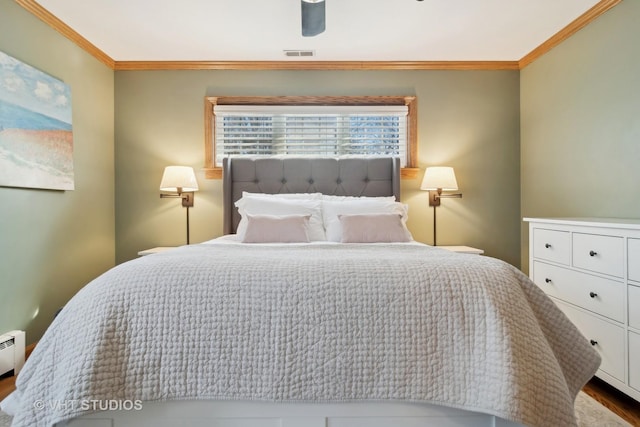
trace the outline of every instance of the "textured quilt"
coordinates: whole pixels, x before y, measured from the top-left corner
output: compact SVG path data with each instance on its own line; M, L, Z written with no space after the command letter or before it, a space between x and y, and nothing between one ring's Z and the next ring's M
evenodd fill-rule
M65 307L46 332L17 379L17 390L2 403L3 410L15 414L14 426L45 426L79 415L91 409L77 402L116 400L232 399L278 401L333 402L369 400L401 400L432 403L492 414L531 426L575 426L573 405L577 392L596 371L601 359L586 340L545 295L525 275L504 262L484 256L458 254L422 245L279 245L201 244L143 257L115 267L83 288Z

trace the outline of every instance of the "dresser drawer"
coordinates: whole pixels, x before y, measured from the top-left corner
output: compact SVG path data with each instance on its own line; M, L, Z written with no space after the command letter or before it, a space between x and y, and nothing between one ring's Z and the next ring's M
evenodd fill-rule
M624 277L624 239L620 237L591 234L574 233L572 245L573 257L573 265L576 267L621 278Z
M624 322L625 307L624 300L626 286L622 283L548 264L534 260L533 269L533 280L543 291L549 295L568 302L617 321Z
M571 246L570 235L568 232L544 229L536 227L533 231L533 257L563 264L569 265L570 261L570 254Z
M625 332L623 328L597 318L591 315L574 308L558 300L554 300L557 305L591 343L599 353L602 359L600 367L601 370L621 381L625 381L624 375L625 373L624 365L625 359Z
M628 276L629 280L640 282L640 239L630 238L628 241Z
M630 363L629 370L629 385L635 389L640 391L640 335L629 331L629 359Z
M629 285L628 288L628 298L629 326L640 330L640 287Z

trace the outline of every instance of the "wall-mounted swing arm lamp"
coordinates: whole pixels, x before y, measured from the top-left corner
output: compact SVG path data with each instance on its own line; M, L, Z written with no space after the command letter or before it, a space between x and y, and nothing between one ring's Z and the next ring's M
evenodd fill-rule
M189 207L194 207L194 192L199 190L198 185L193 168L184 166L167 166L164 171L160 186L160 191L169 193L161 193L159 198L180 198L182 201L182 206L186 208L186 241L188 245L190 241L189 235L190 233L189 226Z
M447 193L443 194L443 191L457 191L458 187L453 167L427 167L420 189L429 191L429 206L433 206L433 224L434 246L436 246L436 207L441 205L441 198L462 198L462 193Z

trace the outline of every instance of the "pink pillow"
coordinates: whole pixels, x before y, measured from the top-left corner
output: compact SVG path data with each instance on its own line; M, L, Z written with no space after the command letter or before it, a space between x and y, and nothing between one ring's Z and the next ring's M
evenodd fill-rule
M342 228L342 233L341 242L346 243L350 243L407 242L412 241L412 237L402 220L402 215L394 213L383 213L381 214L366 214L344 215L338 215Z
M260 197L246 196L237 201L235 204L241 217L236 233L242 239L246 230L246 215L252 215L256 216L261 215L281 216L304 215L311 215L309 222L309 239L312 241L322 241L326 239L322 215L322 201L309 199L287 199L272 197Z
M326 240L340 243L342 235L342 228L338 215L345 215L397 214L401 214L404 222L407 220L407 206L401 203L390 200L390 198L380 197L353 197L340 200L322 200L322 209L324 228L326 232Z
M242 239L242 243L309 243L309 222L312 215L289 215L285 216L265 215L246 215L247 221L246 231Z

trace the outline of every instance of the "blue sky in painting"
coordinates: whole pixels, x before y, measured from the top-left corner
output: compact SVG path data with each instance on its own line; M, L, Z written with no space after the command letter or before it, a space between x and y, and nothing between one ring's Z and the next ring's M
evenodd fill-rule
M22 107L69 124L72 124L71 93L69 85L0 51L0 100Z

